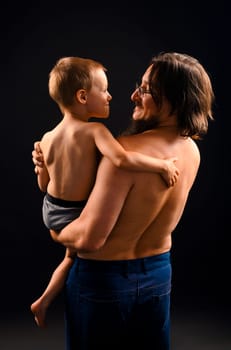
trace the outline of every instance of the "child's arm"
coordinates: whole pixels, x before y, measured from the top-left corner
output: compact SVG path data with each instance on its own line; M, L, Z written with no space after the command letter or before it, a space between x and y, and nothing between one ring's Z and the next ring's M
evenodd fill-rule
M60 293L64 286L67 275L73 263L76 252L67 248L66 251L65 256L63 260L57 267L54 271L48 284L45 290L41 296L37 300L31 304L31 310L34 315L35 320L38 326L45 327L46 323L45 321L46 317L46 313L49 306L56 296Z
M155 172L160 174L168 186L173 186L176 182L178 178L179 174L178 168L176 167L175 163L178 159L176 157L172 157L167 159L161 159L148 156L138 152L126 151L121 145L113 136L109 130L102 124L98 123L94 123L94 135L95 143L101 154L107 157L112 161L114 165L129 170L142 171Z

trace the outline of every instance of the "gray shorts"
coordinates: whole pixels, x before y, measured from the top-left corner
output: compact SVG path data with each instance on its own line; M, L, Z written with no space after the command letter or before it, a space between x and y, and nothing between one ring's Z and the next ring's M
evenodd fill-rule
M46 227L55 231L60 231L68 224L80 215L87 201L66 201L61 199L55 198L47 193L44 197L43 201L42 212L43 220Z

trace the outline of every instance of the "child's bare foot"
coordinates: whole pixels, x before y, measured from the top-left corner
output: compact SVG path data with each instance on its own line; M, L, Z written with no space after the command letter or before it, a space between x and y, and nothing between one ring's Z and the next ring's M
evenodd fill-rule
M30 308L34 316L35 321L39 327L44 328L46 327L46 321L45 323L46 315L47 308L45 307L40 299L38 299L33 303L31 304Z

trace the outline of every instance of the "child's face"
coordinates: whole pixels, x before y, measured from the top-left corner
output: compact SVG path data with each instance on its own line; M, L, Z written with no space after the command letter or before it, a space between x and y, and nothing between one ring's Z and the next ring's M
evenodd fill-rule
M87 101L86 105L89 115L100 118L108 118L110 110L109 105L110 100L111 101L112 97L108 91L108 82L107 77L103 69L97 69L92 72L93 79L92 80L92 86L91 90L87 93Z

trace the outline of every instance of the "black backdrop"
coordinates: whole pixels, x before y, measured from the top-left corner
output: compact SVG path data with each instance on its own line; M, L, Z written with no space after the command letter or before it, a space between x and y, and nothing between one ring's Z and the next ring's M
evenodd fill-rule
M187 53L197 57L210 73L216 97L214 112L215 121L210 124L208 135L199 144L201 152L201 167L183 216L173 236L173 303L185 307L194 305L223 308L224 314L230 304L230 290L228 286L229 264L229 248L228 244L230 229L226 227L227 215L224 198L228 195L229 187L227 172L228 156L227 118L229 118L228 103L230 64L228 54L228 30L230 25L226 7L220 0L218 4L210 3L208 7L201 2L191 2L186 5L173 2L161 4L153 1L152 7L147 3L140 2L138 7L128 1L127 10L119 3L82 4L76 1L66 1L62 5L36 2L26 5L21 2L2 5L0 30L1 46L1 75L0 79L1 99L1 235L0 271L1 285L0 315L4 316L15 317L22 312L29 312L29 305L39 294L45 286L53 269L63 256L64 249L52 241L42 222L41 213L42 194L38 189L31 158L31 153L34 141L39 139L45 130L52 128L61 118L57 107L49 97L47 88L48 74L55 61L62 56L74 55L93 58L103 62L108 70L109 90L113 97L111 104L111 117L105 123L115 136L128 125L132 109L130 95L143 73L152 55L160 51L177 51Z

